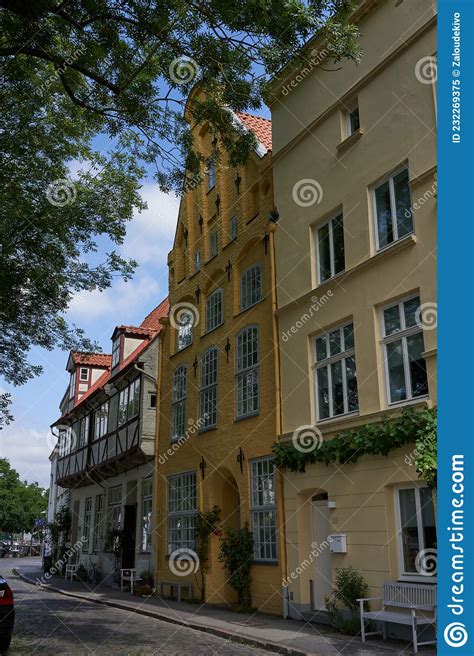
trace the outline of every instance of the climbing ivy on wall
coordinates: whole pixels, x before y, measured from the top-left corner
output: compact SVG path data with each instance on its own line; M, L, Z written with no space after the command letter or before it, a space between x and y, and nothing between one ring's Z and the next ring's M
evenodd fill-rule
M363 455L385 455L407 444L415 444L415 450L406 456L414 463L419 477L432 487L436 487L437 463L437 415L436 408L420 410L404 409L398 417L384 418L379 422L368 424L338 433L334 438L316 443L314 449L307 452L302 452L296 448L292 442L278 443L273 446L275 465L296 472L304 472L306 465L320 462L327 465L334 463L339 465L357 462Z

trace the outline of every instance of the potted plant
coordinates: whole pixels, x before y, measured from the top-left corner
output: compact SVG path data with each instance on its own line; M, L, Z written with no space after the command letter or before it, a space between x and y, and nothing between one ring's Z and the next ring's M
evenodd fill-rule
M87 582L87 572L85 566L81 563L78 567L76 573L78 581L79 580L83 582Z
M142 585L152 589L154 581L153 576L149 570L143 570L139 575L142 581L141 580Z

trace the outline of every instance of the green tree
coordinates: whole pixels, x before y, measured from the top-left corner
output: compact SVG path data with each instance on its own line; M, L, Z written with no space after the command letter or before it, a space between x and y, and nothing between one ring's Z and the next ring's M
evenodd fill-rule
M349 0L249 0L236 6L221 0L130 0L124 4L109 0L36 0L2 0L2 44L0 48L4 81L1 98L3 187L0 196L2 245L0 271L0 372L9 383L22 384L41 372L41 367L28 361L28 351L32 346L89 349L98 347L88 341L82 331L66 324L63 316L75 292L107 288L114 276L130 277L135 263L121 259L113 249L93 266L83 258L98 249L96 236L105 234L112 244L120 244L134 209L144 207L137 194L144 164L152 165L162 189L182 189L185 162L195 168L204 157L194 150L190 129L182 114L190 88L199 80L207 99L188 106L193 121L210 120L235 164L244 160L255 143L253 136L235 127L230 109L239 110L259 108L270 77L298 52L307 38L320 30L332 59L357 58L356 29L347 19ZM93 147L96 134L107 139L109 151L106 155ZM0 408L4 423L9 423L8 398L4 396ZM83 167L77 179L71 180L69 164Z
M30 484L21 481L19 475L11 466L8 459L0 458L0 530L9 534L35 531L35 519L41 518L47 508L48 492L35 483Z

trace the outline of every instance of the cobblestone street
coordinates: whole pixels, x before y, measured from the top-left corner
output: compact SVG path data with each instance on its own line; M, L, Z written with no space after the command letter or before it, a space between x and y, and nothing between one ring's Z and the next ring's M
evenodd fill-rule
M60 594L36 588L24 582L12 573L16 561L10 560L0 562L0 571L7 579L13 590L16 610L16 624L9 656L28 654L64 654L76 656L94 654L109 655L173 654L190 655L208 654L238 656L245 656L249 654L269 654L269 652L242 645L234 644L224 639L158 620L124 611L66 597Z

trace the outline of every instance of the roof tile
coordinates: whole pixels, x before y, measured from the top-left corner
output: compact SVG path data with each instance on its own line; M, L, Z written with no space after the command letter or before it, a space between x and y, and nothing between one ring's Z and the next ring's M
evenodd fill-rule
M237 116L247 128L253 132L257 138L267 150L272 150L272 125L271 120L243 112L236 112Z

